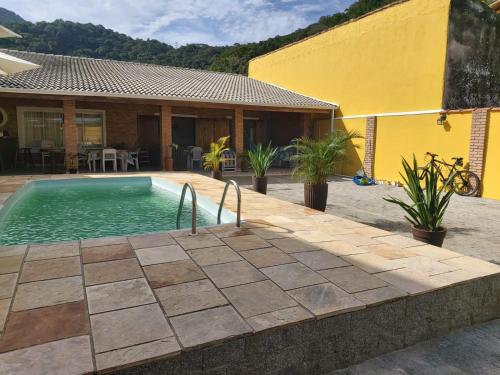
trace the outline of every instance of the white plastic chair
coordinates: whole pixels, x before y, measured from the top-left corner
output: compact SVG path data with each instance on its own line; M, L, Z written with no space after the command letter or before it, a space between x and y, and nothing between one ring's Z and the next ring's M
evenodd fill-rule
M43 150L46 150L54 147L55 145L54 141L50 140L43 140L42 139L40 148L41 152L42 169L45 169L45 158L49 158L51 153Z
M96 172L96 161L100 161L101 160L101 156L100 151L94 150L88 152L88 160L87 158L88 164L89 172ZM93 169L92 167L93 165Z
M102 154L102 169L104 173L105 171L105 166L106 162L112 161L113 163L113 168L114 172L117 172L117 150L108 148L107 149L103 149Z
M135 166L137 171L139 171L139 159L140 149L139 149L135 151L129 152L129 161L131 161Z
M191 170L194 170L194 163L197 162L198 164L201 170L202 158L203 149L200 147L193 147L191 150L191 166L190 164Z
M128 168L129 156L129 152L124 150L120 150L118 151L117 152L117 158L120 162L121 170L124 172L126 172Z

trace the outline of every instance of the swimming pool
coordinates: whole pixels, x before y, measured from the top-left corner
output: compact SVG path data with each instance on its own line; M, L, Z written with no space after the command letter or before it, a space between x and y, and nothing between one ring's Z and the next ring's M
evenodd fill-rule
M94 178L34 181L28 183L11 196L0 210L0 245L54 242L111 236L120 236L176 229L176 219L182 186L167 181L148 177L124 177L122 178ZM198 196L197 226L215 225L218 206L206 197ZM191 228L191 195L186 194L180 228ZM223 223L234 221L234 214L224 209L221 218Z

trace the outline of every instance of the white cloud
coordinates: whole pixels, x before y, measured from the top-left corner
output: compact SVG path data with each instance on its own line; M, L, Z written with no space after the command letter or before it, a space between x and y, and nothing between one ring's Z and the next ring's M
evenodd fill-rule
M322 15L327 15L346 8L353 0L209 0L161 0L144 2L131 0L87 0L83 2L76 2L64 0L46 0L42 2L35 0L18 0L14 3L10 1L0 0L0 6L16 12L24 18L34 22L43 20L50 21L60 18L77 22L101 24L114 30L139 38L152 38L176 45L191 43L203 43L219 45L257 41L280 34L285 34L316 21Z

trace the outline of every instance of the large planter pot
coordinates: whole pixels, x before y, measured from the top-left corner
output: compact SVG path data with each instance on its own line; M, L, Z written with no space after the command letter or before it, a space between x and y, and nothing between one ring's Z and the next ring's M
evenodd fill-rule
M442 227L437 231L431 231L422 229L412 226L412 233L414 239L434 246L441 247L447 232L446 228Z
M304 198L305 206L311 208L321 211L325 211L327 201L328 193L328 183L316 184L312 184L304 183Z
M252 176L252 180L253 188L256 192L258 192L262 194L266 194L267 192L267 176L261 177Z
M249 164L247 160L245 159L240 159L240 166L241 172L248 172L249 170Z
M212 170L211 175L211 177L217 180L222 180L222 172L221 170L215 171Z

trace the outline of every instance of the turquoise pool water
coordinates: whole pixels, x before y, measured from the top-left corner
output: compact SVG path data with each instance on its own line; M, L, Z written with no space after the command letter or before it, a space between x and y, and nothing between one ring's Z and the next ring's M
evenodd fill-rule
M179 201L180 186L154 180L148 177L77 179L53 181L37 181L29 183L13 195L0 211L0 244L15 244L42 243L122 235L127 235L176 229L176 218ZM216 205L205 197L198 197L198 226L216 225ZM187 193L180 227L185 228L191 227L191 203ZM223 221L227 221L229 212L225 212Z

